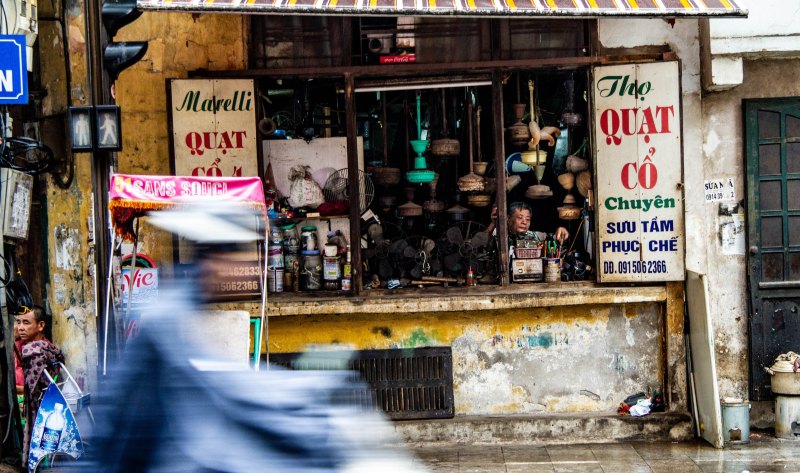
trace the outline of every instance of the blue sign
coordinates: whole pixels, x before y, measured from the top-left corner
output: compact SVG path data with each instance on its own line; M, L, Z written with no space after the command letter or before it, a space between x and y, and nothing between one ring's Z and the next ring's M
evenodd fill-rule
M24 35L0 35L0 104L28 104L28 99L27 68L26 39Z
M51 383L45 393L41 403L32 429L28 460L28 473L34 473L39 463L48 455L56 453L62 453L77 460L84 452L83 444L74 417L66 399L55 383Z

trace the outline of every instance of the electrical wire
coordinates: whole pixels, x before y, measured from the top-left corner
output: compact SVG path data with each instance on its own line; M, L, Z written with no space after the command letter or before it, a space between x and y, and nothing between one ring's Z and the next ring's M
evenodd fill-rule
M51 148L43 143L31 138L19 136L21 137L11 137L7 139L5 148L0 156L0 166L9 168L32 175L38 175L47 172L50 168L54 160L54 154Z

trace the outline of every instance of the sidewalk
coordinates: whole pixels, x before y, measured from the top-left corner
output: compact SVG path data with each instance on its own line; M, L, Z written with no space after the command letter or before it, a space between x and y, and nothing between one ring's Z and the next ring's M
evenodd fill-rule
M701 440L681 442L638 442L556 445L537 444L523 445L462 445L410 446L412 453L433 472L461 473L468 472L497 473L547 472L650 473L740 473L771 472L800 473L800 441L776 439L770 432L751 432L749 444L733 445L720 450Z

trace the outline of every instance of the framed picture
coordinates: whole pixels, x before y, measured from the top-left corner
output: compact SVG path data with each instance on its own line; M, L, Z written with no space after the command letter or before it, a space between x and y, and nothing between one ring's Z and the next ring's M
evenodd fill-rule
M77 106L75 107L68 107L68 118L71 147L72 152L89 152L93 151L93 107L89 106Z
M99 105L95 107L95 126L96 150L101 151L122 151L122 146L121 139L122 135L121 128L120 111L120 107L116 105Z

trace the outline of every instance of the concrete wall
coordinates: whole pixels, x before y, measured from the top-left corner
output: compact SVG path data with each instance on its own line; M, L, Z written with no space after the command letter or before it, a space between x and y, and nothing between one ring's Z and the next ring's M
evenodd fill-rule
M365 349L409 348L428 346L452 346L453 355L454 390L456 414L485 415L596 411L613 412L625 397L641 391L650 391L663 385L660 376L662 358L660 325L663 320L663 305L652 303L637 304L595 305L487 311L469 313L449 312L405 314L377 314L325 316L291 316L271 318L269 330L269 346L272 353L303 351L314 345L336 346L340 348Z
M705 141L703 147L704 160L706 164L705 172L710 176L726 176L734 179L737 195L741 201L744 197L745 175L743 149L742 100L750 98L793 97L800 96L800 83L795 80L775 80L781 77L796 77L800 72L800 59L744 60L744 84L723 92L705 94L703 101L704 129ZM724 255L718 239L725 218L719 215L720 205L705 205L710 239L709 254L716 267L709 275L709 284L712 289L712 304L718 328L717 341L718 370L720 377L721 395L746 398L748 394L747 319L746 255Z

